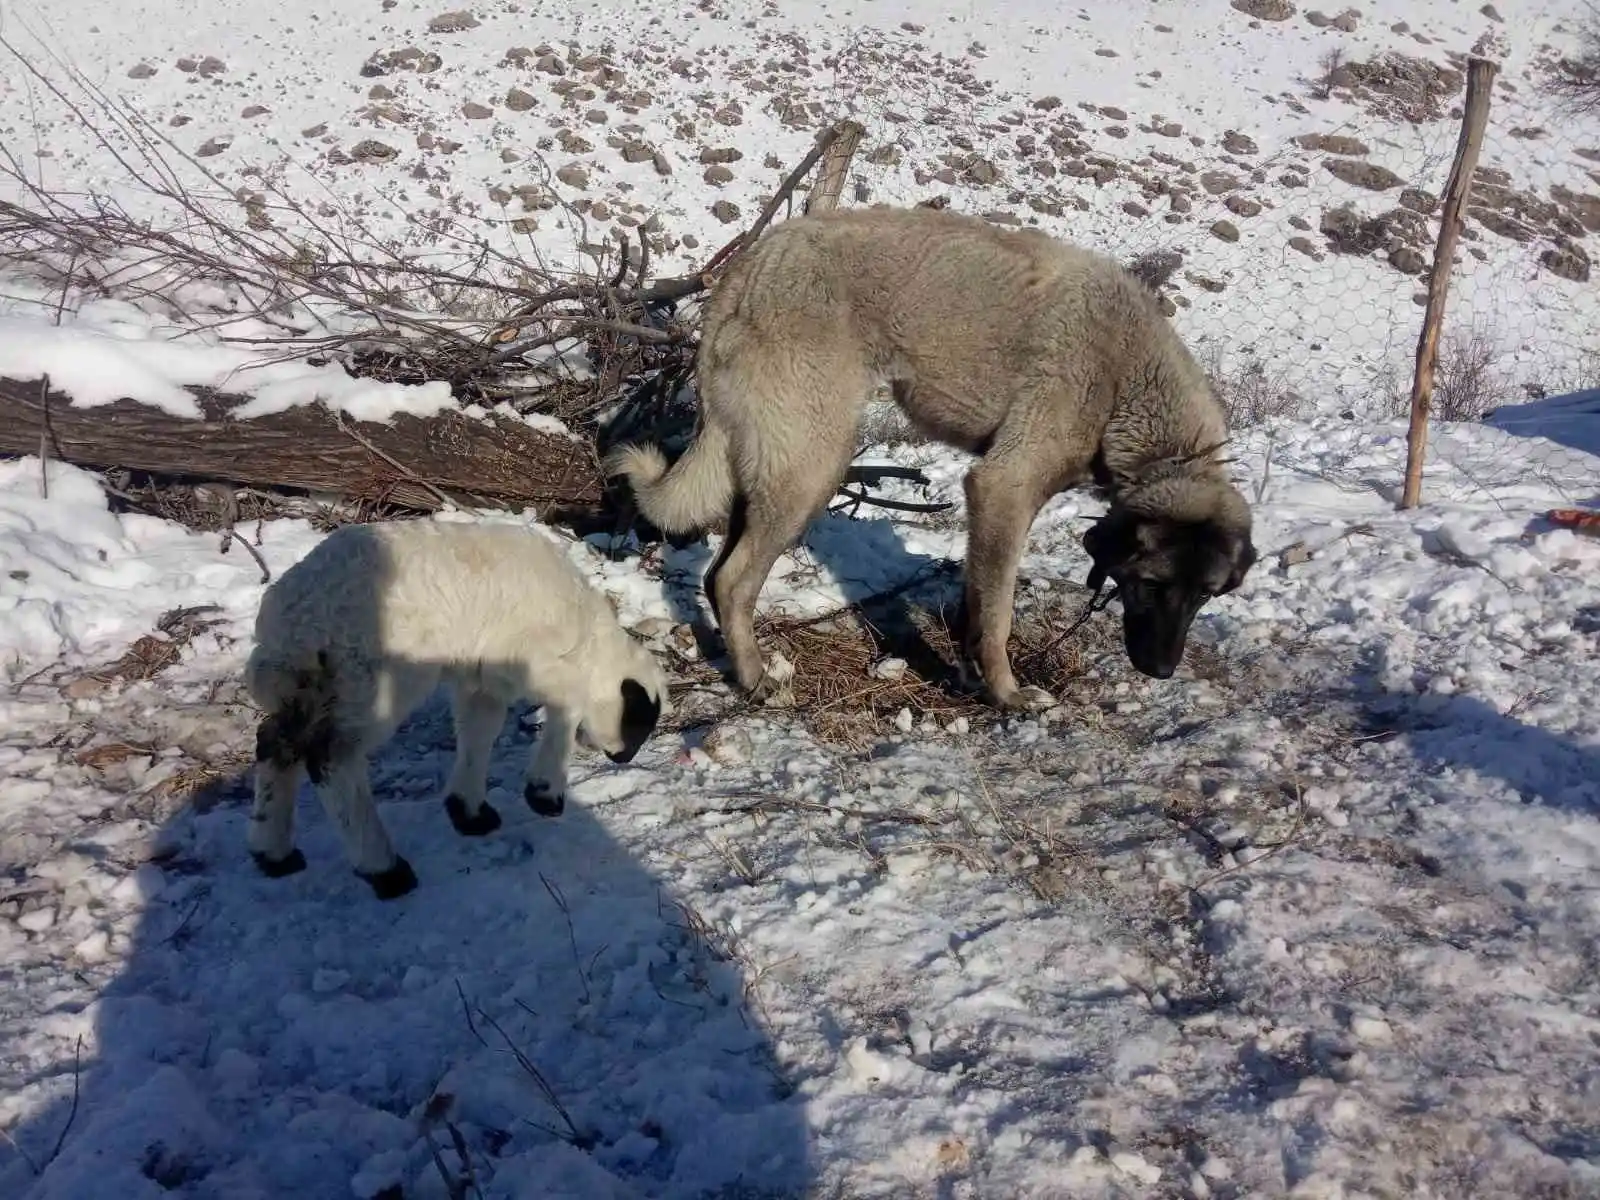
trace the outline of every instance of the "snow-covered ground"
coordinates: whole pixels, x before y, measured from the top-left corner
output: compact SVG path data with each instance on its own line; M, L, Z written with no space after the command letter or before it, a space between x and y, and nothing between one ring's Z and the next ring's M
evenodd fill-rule
M305 873L277 882L256 875L243 846L254 716L237 683L262 583L245 550L151 517L113 513L95 475L30 456L0 467L0 1196L443 1197L470 1162L469 1194L503 1198L1600 1196L1600 543L1543 521L1550 506L1600 503L1600 416L1582 400L1510 407L1493 422L1435 425L1423 510L1394 511L1406 435L1389 399L1415 347L1420 281L1403 249L1430 248L1436 221L1393 216L1374 252L1333 253L1323 216L1348 200L1366 217L1420 206L1444 184L1461 98L1355 84L1316 98L1330 47L1361 63L1389 49L1440 64L1478 44L1504 64L1485 153L1486 177L1452 292L1452 327L1488 347L1479 378L1494 404L1596 386L1600 297L1573 264L1600 224L1600 127L1560 119L1536 87L1542 65L1570 46L1581 4L1370 3L1358 15L1257 21L1226 3L852 2L496 3L444 20L444 5L212 2L196 17L154 0L5 4L0 31L45 77L14 67L0 83L0 140L34 180L164 217L84 123L44 81L130 103L231 190L267 188L416 251L438 236L434 209L504 249L572 266L613 227L649 223L660 273L695 267L747 222L828 119L853 112L869 129L853 173L871 201L930 196L1117 251L1185 250L1169 293L1184 336L1229 370L1256 361L1303 406L1238 434L1235 472L1255 505L1260 562L1240 591L1207 607L1190 671L1161 683L1131 672L1108 612L1080 633L1089 667L1048 717L970 729L887 722L865 752L826 742L783 714L737 715L661 735L627 768L585 758L565 817L546 822L498 795L507 826L484 840L458 839L437 804L451 742L443 703L420 710L373 765L387 823L423 882L406 900L380 905L346 868L320 810L303 799ZM318 398L367 419L451 403L441 388L379 385L246 349L268 326L205 280L64 294L47 274L11 269L0 281L0 376L50 376L82 405L130 395L181 413L196 383L252 393L261 412ZM822 519L774 574L763 607L819 614L963 553L959 518ZM570 553L665 652L696 593L705 547L665 553L657 569L576 541ZM1086 497L1061 496L1034 526L1024 603L1077 611ZM92 676L160 626L181 632L182 656L152 678L107 682ZM304 520L240 526L275 574L317 542ZM962 460L930 447L877 446L874 461L915 461L959 507ZM502 738L494 777L511 787L533 713Z

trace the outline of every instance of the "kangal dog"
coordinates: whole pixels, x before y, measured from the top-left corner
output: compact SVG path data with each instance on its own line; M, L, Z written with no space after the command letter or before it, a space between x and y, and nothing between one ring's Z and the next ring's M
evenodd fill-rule
M544 707L544 728L524 775L524 798L533 811L548 817L563 812L569 756L580 741L619 763L630 761L654 731L665 700L664 680L654 656L621 626L607 598L585 581L560 548L537 531L519 527L409 521L339 527L267 589L257 616L254 647L245 670L246 686L265 713L257 732L255 799L248 846L261 871L276 878L304 869L306 860L294 844L294 805L300 779L308 773L355 869L383 900L403 895L417 885L413 869L393 848L372 799L367 758L442 681L452 686L456 745L444 806L457 832L478 837L499 828L502 819L486 799L489 754L511 704L522 698Z
M1007 654L1018 565L1032 521L1047 499L1061 490L1093 483L1108 493L1109 511L1085 534L1093 588L1114 580L1123 604L1126 653L1137 669L1158 679L1171 676L1181 659L1193 618L1207 599L1237 588L1255 558L1248 505L1228 481L1217 455L1227 437L1227 420L1202 371L1158 308L1156 297L1114 260L1030 230L1009 231L975 218L937 210L873 207L800 217L776 226L733 262L707 301L698 360L700 423L695 443L671 468L656 446L624 446L607 458L607 475L627 477L642 514L667 533L692 533L726 518L728 535L706 579L709 599L740 685L757 701L771 699L779 682L765 671L752 623L757 596L775 562L834 494L852 457L860 416L876 386L885 383L912 424L931 438L982 456L965 479L969 534L963 612L964 674L975 668L993 703L1004 708L1046 706L1048 694L1018 687Z

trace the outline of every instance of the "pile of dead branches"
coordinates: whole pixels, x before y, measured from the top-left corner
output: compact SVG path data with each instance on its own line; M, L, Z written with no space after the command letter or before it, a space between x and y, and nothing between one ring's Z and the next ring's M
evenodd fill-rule
M0 379L0 453L39 453L93 468L117 470L136 482L125 495L161 492L158 507L175 514L194 507L169 491L213 482L296 497L338 495L363 512L432 509L458 503L583 509L600 499L596 438L658 434L662 422L684 424L696 342L694 301L741 250L795 203L795 192L822 164L805 209L834 207L863 129L848 120L827 128L772 195L754 222L687 275L651 278L652 237L641 225L595 247L582 214L568 209L596 266L586 275L547 267L530 239L521 258L494 243L462 215L403 213L414 234L404 245L377 236L363 209L332 196L315 205L296 198L283 182L288 164L253 172L250 188L233 187L157 125L77 71L46 71L0 36L17 72L78 120L125 176L125 192L77 195L52 191L30 172L14 144L0 145L0 174L14 199L0 201L0 266L59 294L55 322L87 299L110 297L179 316L182 328L246 350L254 361L335 365L351 377L406 384L445 383L457 406L434 418L400 417L389 423L354 422L320 404L245 419L234 414L246 397L192 389L204 420L169 415L131 399L86 411L44 379ZM201 315L177 297L225 296ZM525 420L534 413L560 421L570 435ZM542 201L564 205L557 187L545 186Z

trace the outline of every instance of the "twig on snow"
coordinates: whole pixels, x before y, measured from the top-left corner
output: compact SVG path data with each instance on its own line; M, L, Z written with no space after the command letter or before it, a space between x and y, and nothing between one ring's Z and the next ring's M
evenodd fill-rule
M572 956L582 985L584 1004L589 1004L591 1000L589 981L581 960L577 946L574 925L569 906L559 888L540 871L539 877L543 885L562 914L566 924Z
M75 1043L72 1100L67 1117L56 1142L50 1153L38 1168L35 1174L42 1175L61 1153L68 1135L74 1123L79 1108L81 1087L81 1062L82 1038L80 1034Z
M887 498L875 497L845 486L840 491L853 502L851 516L860 505L865 504L889 510L913 513L933 513L945 511L953 507L953 502L943 502L927 503L900 501Z
M271 573L259 551L243 536L231 526L224 531L221 553L226 553L230 541L235 541L244 548L255 561L261 571L260 584L265 585L271 581Z
M499 1035L504 1044L503 1052L510 1053L521 1068L534 1082L536 1086L567 1127L566 1133L528 1122L581 1149L586 1150L594 1146L596 1138L580 1131L569 1112L543 1074L527 1055L520 1049L497 1021L479 1006L475 1013ZM458 979L456 985L470 1031L483 1046L493 1049L481 1033L473 1016L473 1007L468 1000Z
M1297 811L1289 832L1281 839L1264 847L1256 847L1264 850L1260 856L1216 871L1190 886L1188 890L1197 897L1201 897L1202 889L1223 878L1254 867L1297 842L1308 812L1303 789L1297 776L1294 782ZM1237 854L1237 849L1229 852Z

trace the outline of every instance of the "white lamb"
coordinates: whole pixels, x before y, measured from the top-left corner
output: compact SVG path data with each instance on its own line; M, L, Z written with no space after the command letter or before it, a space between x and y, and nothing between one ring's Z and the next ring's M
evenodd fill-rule
M401 896L417 885L412 867L395 852L373 803L367 758L441 681L451 684L457 749L444 803L453 826L464 836L482 836L500 827L500 816L486 799L489 754L510 705L521 698L544 707L544 729L527 767L523 796L534 812L551 817L563 812L569 758L578 739L619 763L629 762L655 729L666 698L663 675L653 655L621 626L604 594L589 586L562 552L537 531L517 527L412 521L341 527L267 588L255 623L256 642L245 671L246 686L265 714L257 731L255 798L248 839L253 859L267 876L286 877L307 865L294 843L294 803L302 773L309 775L355 869L382 900Z

